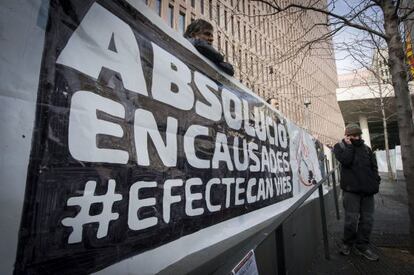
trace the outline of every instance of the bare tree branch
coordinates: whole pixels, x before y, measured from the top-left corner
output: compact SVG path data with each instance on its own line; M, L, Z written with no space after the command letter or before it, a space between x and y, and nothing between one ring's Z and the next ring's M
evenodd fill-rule
M293 9L298 9L303 10L312 11L329 16L338 20L343 24L350 27L372 33L387 40L387 36L385 34L378 31L367 26L362 25L351 22L355 19L361 14L370 8L377 6L379 5L375 3L370 4L355 14L350 18L345 17L328 10L322 8L318 8L313 5L301 5L293 3L294 4L289 4L285 7L280 7L279 5L270 3L265 0L251 0L254 2L261 2L269 5L277 11L272 14L275 14Z

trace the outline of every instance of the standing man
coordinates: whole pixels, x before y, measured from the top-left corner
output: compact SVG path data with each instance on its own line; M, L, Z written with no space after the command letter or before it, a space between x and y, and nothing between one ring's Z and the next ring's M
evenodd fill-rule
M346 127L344 139L335 145L333 151L337 159L341 164L341 180L340 185L343 192L343 204L345 212L343 246L341 253L344 255L349 255L353 247L355 247L355 253L361 255L367 259L373 261L380 259L369 247L371 231L373 226L374 204L374 194L378 193L379 189L380 179L375 156L370 149L361 138L362 131L358 125L352 123Z

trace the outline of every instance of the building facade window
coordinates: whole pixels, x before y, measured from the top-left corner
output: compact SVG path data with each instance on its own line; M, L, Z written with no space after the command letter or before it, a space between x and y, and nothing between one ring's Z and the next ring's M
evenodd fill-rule
M236 61L236 52L234 44L232 46L232 62L235 63Z
M228 60L228 42L226 39L225 44L225 59L228 63L229 58Z
M174 6L170 4L168 7L168 22L171 28L172 27L173 29L174 25Z
M217 4L216 9L216 13L217 25L220 26L220 6L221 5Z
M162 0L156 0L155 3L155 9L158 15L161 16L162 4Z
M224 21L225 29L227 32L228 28L227 15L227 10L224 10Z
M221 37L220 33L218 33L217 40L217 46L219 53L221 50Z
M231 25L231 33L233 37L235 35L234 31L234 27L235 23L234 17L232 14L230 23Z
M209 17L211 21L213 18L213 12L212 8L213 4L212 6L212 0L209 0L209 4L208 8L209 12Z
M186 16L184 12L180 11L179 15L178 26L178 31L182 33L186 32L185 31L185 22Z
M245 53L245 57L244 62L245 62L244 67L246 73L248 70L248 55L249 54Z

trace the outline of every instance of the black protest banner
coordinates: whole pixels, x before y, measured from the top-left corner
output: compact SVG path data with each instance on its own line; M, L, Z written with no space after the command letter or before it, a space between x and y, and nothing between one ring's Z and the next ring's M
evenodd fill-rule
M235 85L196 55L161 31L145 16L123 1L63 1L53 0L50 4L38 99L35 125L15 273L90 273L127 258L162 245L199 230L292 197L292 171L290 163L289 135L286 121L271 110L258 98Z

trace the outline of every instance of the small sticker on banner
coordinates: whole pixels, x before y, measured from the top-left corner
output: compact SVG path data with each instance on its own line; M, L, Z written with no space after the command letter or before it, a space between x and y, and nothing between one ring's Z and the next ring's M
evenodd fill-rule
M233 268L232 273L234 275L259 275L258 270L255 258L255 255L253 250L251 250L237 265L237 266Z

